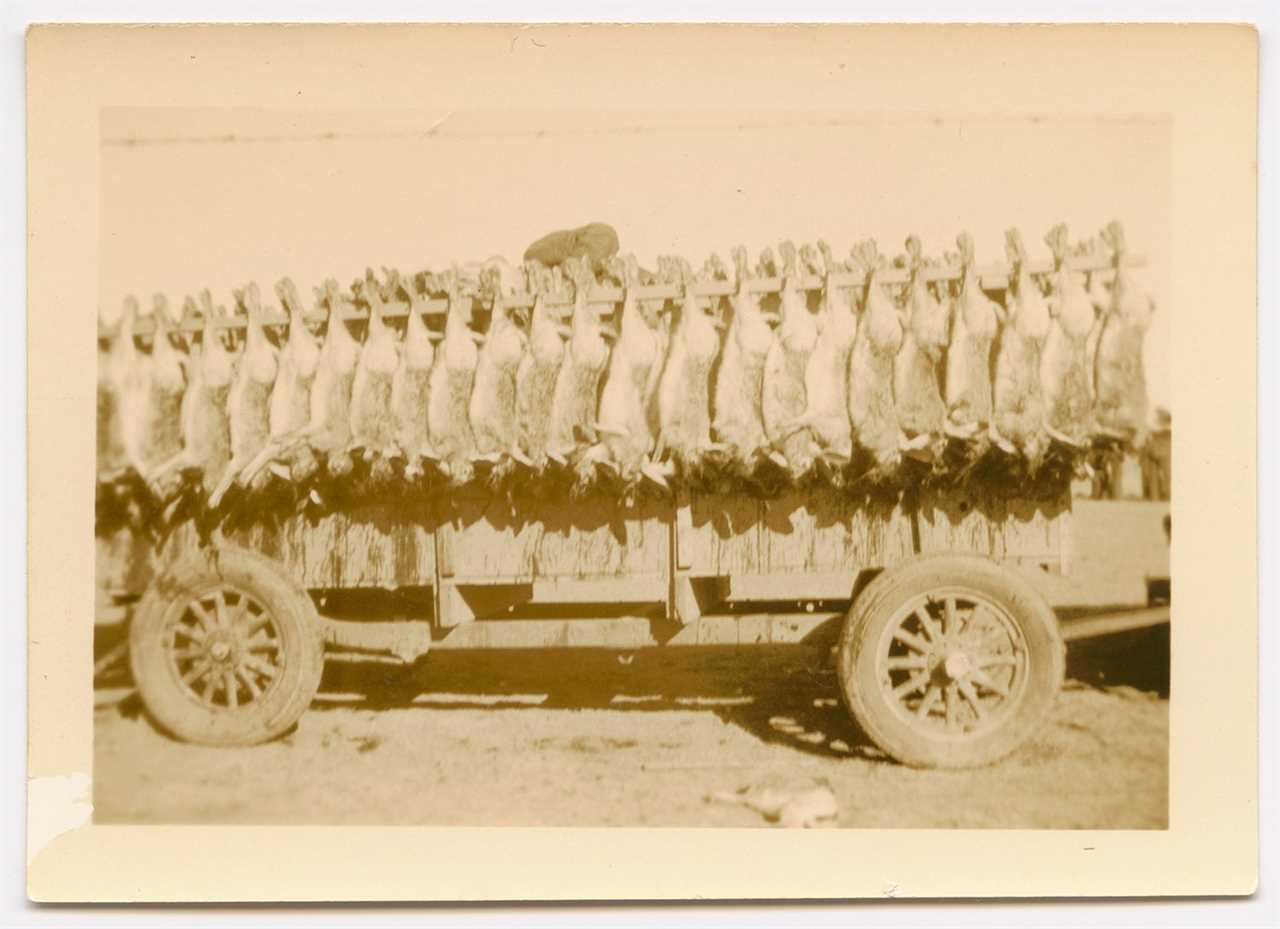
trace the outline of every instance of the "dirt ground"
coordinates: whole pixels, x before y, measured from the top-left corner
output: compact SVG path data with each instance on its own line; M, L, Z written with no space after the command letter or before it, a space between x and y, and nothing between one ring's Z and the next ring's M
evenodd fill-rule
M765 826L763 816L743 806L707 800L709 793L830 786L839 804L838 824L848 827L1159 828L1167 826L1168 627L1073 644L1069 653L1068 682L1044 730L1006 761L992 768L963 772L916 771L891 763L863 741L837 699L835 676L812 650L779 653L501 654L435 654L410 671L346 665L327 672L324 691L293 733L276 743L248 749L209 749L174 743L151 727L132 692L123 687L100 689L95 712L95 818L97 822L704 826Z

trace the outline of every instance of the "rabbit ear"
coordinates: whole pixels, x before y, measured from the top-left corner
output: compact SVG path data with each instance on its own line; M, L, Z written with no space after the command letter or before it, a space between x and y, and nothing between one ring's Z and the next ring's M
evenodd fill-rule
M783 273L786 277L794 275L797 265L797 256L796 249L793 242L788 240L781 243L779 247L779 254L783 263Z
M683 257L676 258L679 269L681 278L687 287L692 284L695 278L690 263Z
M776 275L777 265L772 247L766 247L760 254L757 261L757 270L758 276L765 277L771 277Z
M862 268L863 272L868 274L876 269L878 262L877 247L874 239L866 239L855 245L851 251L851 255Z
M621 287L625 288L628 280L628 269L626 261L624 257L620 255L616 255L607 261L607 266L609 275L616 279Z
M155 292L152 298L152 313L158 332L162 327L167 330L173 328L174 321L170 311L167 297L163 293Z
M1021 263L1026 259L1026 251L1024 242L1020 232L1017 228L1009 228L1006 232L1006 252L1011 262L1016 264Z
M1050 229L1045 238L1045 242L1054 254L1056 260L1060 261L1066 256L1068 241L1068 228L1065 222L1060 222Z
M741 245L737 245L732 248L730 252L730 256L734 266L735 279L740 287L743 281L747 280L750 274L747 264L747 253L745 247Z
M1125 249L1125 237L1123 228L1119 221L1112 220L1108 225L1102 234L1107 244L1117 257L1123 253Z

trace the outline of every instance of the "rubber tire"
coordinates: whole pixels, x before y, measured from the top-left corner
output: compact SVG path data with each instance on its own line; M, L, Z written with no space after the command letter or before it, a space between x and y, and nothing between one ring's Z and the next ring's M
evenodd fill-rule
M990 765L1007 756L1035 732L1053 706L1065 675L1065 648L1054 612L1029 582L988 559L970 554L941 553L921 556L881 573L854 602L846 619L837 654L837 668L843 699L855 722L872 743L896 761L914 768L969 768ZM885 627L903 602L941 587L962 587L984 595L1003 607L1021 630L1028 647L1028 682L1019 705L1003 726L964 742L943 742L919 733L894 713L876 677L876 649Z
M147 589L132 617L129 635L130 664L135 683L147 713L160 728L181 741L214 746L248 746L272 740L290 729L308 708L319 687L324 661L323 644L315 609L306 591L283 573L270 559L240 548L225 546L207 552L188 556L158 575ZM197 704L180 687L169 667L164 644L165 625L195 596L224 580L250 593L272 616L280 635L283 676L277 685L263 698L236 710L213 710Z

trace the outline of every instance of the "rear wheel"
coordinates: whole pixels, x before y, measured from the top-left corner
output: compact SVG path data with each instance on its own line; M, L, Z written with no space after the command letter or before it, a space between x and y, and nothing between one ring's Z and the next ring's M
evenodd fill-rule
M881 574L854 603L844 626L838 657L842 693L852 716L872 742L896 760L917 767L973 767L993 763L1011 752L1035 731L1053 704L1064 676L1065 654L1054 613L1028 582L989 560L975 556L946 554L921 557Z
M323 667L323 646L313 605L306 594L265 557L229 546L183 560L156 578L142 599L131 622L129 644L132 673L146 710L161 727L183 741L214 745L249 745L273 739L294 726L317 692Z

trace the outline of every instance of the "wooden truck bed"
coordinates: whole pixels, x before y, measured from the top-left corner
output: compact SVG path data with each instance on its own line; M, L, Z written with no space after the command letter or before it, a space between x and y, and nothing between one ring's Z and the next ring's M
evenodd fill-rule
M214 537L272 557L309 590L430 588L436 630L447 630L522 604L660 604L673 623L686 626L700 619L709 604L729 602L849 600L862 573L889 567L917 553L951 550L974 553L1055 576L1070 571L1070 498L1038 503L937 494L923 496L914 506L857 504L833 491L791 494L770 500L704 495L622 509L591 500L550 505L535 518L516 518L500 500L461 497L431 506L381 506L311 520L300 516ZM193 527L185 524L156 547L125 532L98 541L99 587L113 594L139 595L157 568L201 544Z
M225 596L263 621L298 623L294 641L311 644L286 653L279 633L257 644L287 664L271 667L308 673L286 727L306 708L328 661L410 663L435 650L603 649L630 652L650 647L800 646L831 658L840 634L883 616L891 622L925 624L894 636L890 650L914 641L922 662L941 648L951 649L931 667L958 679L970 672L957 663L988 639L945 638L963 607L974 622L990 584L1002 623L1040 623L1041 638L1004 631L1010 651L975 658L1023 667L1037 654L1041 688L1057 689L1062 676L1060 641L1168 622L1168 607L1066 623L1008 575L1015 570L1046 591L1072 568L1071 498L1041 502L982 499L955 494L927 495L907 505L856 503L831 491L764 500L704 495L625 508L584 501L546 504L537 519L521 519L489 499L456 498L430 506L380 506L309 520L300 516L204 540L187 524L154 546L125 533L99 541L99 583L103 600L150 591L118 641L95 664L95 678L128 654L150 712L183 738L239 745L272 736L247 709L240 717L238 677L225 675L228 704L209 703L212 683L198 694L182 689L191 669L174 672L180 628L191 642L211 642L205 663L237 660L247 624L224 618ZM856 662L836 662L843 687L898 698L910 684ZM905 580L941 584L937 598L925 600L896 620L883 599ZM208 543L245 548L271 559L273 566L225 549L218 559L208 559ZM934 551L981 555L1002 565L1004 572L976 559L915 560ZM877 597L857 599L857 593L877 572L898 566L899 572L877 585ZM151 585L174 561L198 556L200 560ZM229 728L214 731L187 720L191 713ZM946 607L939 626L919 613ZM972 573L978 593L955 593ZM1028 651L1027 642L1050 642L1050 652ZM940 765L953 756L944 753L919 756ZM290 591L282 572L307 589ZM921 702L903 724L916 726ZM190 623L202 623L206 633L193 637ZM265 614L254 596L276 605ZM1001 697L994 684L987 699Z

